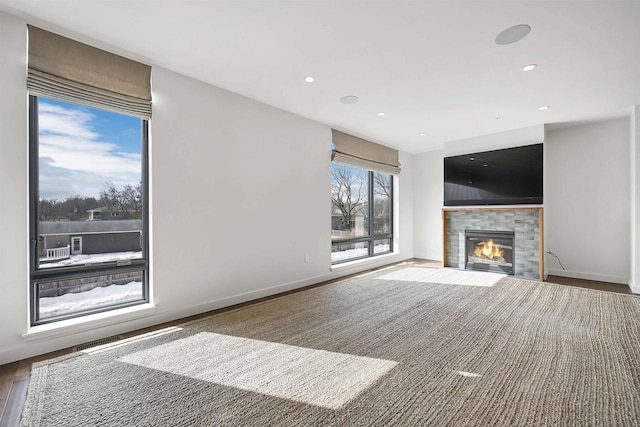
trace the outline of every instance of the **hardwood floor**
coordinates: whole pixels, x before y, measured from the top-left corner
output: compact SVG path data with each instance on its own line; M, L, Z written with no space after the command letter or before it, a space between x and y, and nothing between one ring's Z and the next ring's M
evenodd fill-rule
M3 365L0 365L0 427L14 427L18 425L25 402L28 385L30 380L31 368L33 363L71 353L74 349L68 348L62 350ZM122 334L119 337L124 339L156 330L178 325L184 322L208 316L283 295L302 291L311 288L325 285L364 273L360 272L353 275L320 283L280 294L193 316ZM624 285L555 276L549 276L546 281L550 283L627 294L631 294L630 289ZM412 259L393 265L404 265L408 264L428 268L441 268L441 262L418 259ZM384 269L390 266L379 267ZM373 271L380 268L368 270Z
M612 283L571 278L556 276L548 276L546 282L551 283L571 286L584 288L604 291L627 294L633 294L627 285Z
M10 414L9 413L10 409L6 407L7 402L11 402L16 401L16 397L10 399L11 392L16 375L15 375L19 362L15 362L5 365L0 365L0 414L6 414L8 419ZM10 425L4 423L5 417L4 415L0 420L0 426Z

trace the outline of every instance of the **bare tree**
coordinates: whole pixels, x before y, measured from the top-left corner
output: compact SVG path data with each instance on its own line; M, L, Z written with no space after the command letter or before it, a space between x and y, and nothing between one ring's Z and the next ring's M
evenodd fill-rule
M390 199L391 197L391 186L392 178L390 175L384 174L377 172L373 173L374 186L373 190L374 194L386 197Z
M388 233L391 229L391 217L390 215L392 203L392 176L388 174L384 174L377 172L373 172L373 191L374 195L373 206L373 230L374 234Z
M118 189L113 182L107 181L105 184L105 189L100 193L101 200L106 206L112 209L120 211L123 218L133 217L134 218L140 218L141 216L142 205L141 200L141 183L140 183L134 187L134 186L128 184L123 186L121 190Z
M55 199L43 199L39 201L39 219L42 221L48 221L46 220L55 221L61 218L61 210L60 201Z
M85 197L78 195L66 197L65 199L41 199L39 202L39 219L42 221L75 221L87 219L87 210L97 208L100 203L93 197Z
M124 186L120 193L121 198L129 213L133 215L136 219L141 217L142 204L141 203L141 182L134 187L128 184Z
M368 198L366 181L366 177L362 174L349 167L336 165L332 170L332 184L331 189L332 209L339 211L342 216L341 221L346 229L350 229L353 227L352 223L357 212L366 210L363 208L367 202Z

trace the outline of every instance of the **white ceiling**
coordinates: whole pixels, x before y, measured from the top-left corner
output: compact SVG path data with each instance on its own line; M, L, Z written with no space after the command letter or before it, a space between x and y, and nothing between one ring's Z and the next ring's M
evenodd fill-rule
M31 23L192 77L371 140L415 153L440 148L444 142L536 125L585 121L627 115L630 106L640 104L640 1L347 1L214 1L0 0L0 10L31 19ZM529 24L533 29L527 37L513 45L499 46L493 42L499 32L516 24ZM361 101L353 105L340 104L339 97L356 94ZM523 65L537 63L535 71L522 72ZM315 76L315 83L305 83L304 76ZM551 107L544 112L537 109L545 104Z

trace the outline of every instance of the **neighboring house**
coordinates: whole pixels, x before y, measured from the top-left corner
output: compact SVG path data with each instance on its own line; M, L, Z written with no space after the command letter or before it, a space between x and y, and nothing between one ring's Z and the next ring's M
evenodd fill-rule
M352 216L350 225L346 225L344 216L339 209L333 209L331 214L332 238L350 237L357 236L361 236L365 234L365 225L366 217L363 211L359 208Z
M116 252L141 251L141 239L142 221L137 219L121 220L83 221L40 221L38 248L40 257L47 257L47 249L62 248L70 245L70 255L106 253Z
M366 215L362 207L357 209L352 216L350 226L345 223L345 217L339 209L332 207L331 216L331 222L332 238L350 237L357 236L361 236L366 234ZM375 210L374 225L374 232L387 232L385 226L389 221L390 214L384 205L383 208Z
M103 206L94 209L86 210L89 215L88 221L101 220L113 220L129 218L135 216L136 212L130 209L123 211L119 209L107 206Z

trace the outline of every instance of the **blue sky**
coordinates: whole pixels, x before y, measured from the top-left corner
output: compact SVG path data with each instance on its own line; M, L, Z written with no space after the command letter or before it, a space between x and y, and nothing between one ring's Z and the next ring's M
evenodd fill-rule
M39 97L39 112L40 198L57 199L78 195L88 197L98 197L106 181L113 181L116 185L137 184L141 179L141 119L120 114L46 98Z

